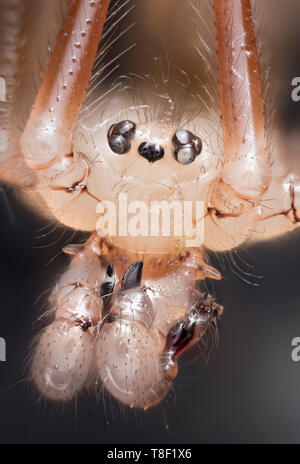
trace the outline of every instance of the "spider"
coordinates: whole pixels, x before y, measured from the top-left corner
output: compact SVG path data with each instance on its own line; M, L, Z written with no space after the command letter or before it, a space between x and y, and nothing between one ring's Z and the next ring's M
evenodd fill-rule
M191 93L189 79L182 91L189 97L187 102L170 70L160 83L153 83L146 73L137 85L136 76L120 76L101 98L83 106L89 82L102 73L92 71L99 43L98 63L106 52L102 36L105 19L109 22L120 5L109 10L110 0L72 0L21 138L16 137L12 117L12 103L15 92L11 63L17 54L13 38L7 41L4 56L7 66L1 71L6 85L7 101L0 102L1 116L0 147L3 157L0 171L2 178L36 192L57 221L72 228L92 232L85 244L70 244L63 249L72 257L68 268L55 285L50 300L53 320L41 335L36 347L31 369L33 381L43 396L55 401L68 401L97 381L122 404L145 409L160 403L167 395L177 374L179 356L201 340L210 327L214 326L223 309L211 296L200 291L197 282L206 278L221 279L221 273L206 263L204 249L223 251L238 247L246 241L268 239L295 229L300 221L300 181L279 160L273 161L265 116L262 80L253 17L253 6L249 0L212 0L208 2L214 16L215 28L207 32L215 39L215 49L208 51L207 61L217 60L219 73L209 84L219 90L219 102L214 111L204 115L198 108L203 102L197 92ZM181 233L138 235L141 225L135 224L135 234L129 234L128 229L116 235L107 233L104 219L99 224L99 215L109 203L115 205L115 215L121 223L120 194L126 195L128 204L133 202L132 213L144 207L151 213L161 204L202 202L201 216L190 210L191 227L184 227ZM7 28L12 27L22 13L19 2L9 2ZM198 226L203 228L203 244L186 246ZM174 209L169 226L174 230L178 226ZM209 85L205 88L207 99L212 100ZM194 13L201 22L201 11L194 7ZM94 104L102 111L91 111Z

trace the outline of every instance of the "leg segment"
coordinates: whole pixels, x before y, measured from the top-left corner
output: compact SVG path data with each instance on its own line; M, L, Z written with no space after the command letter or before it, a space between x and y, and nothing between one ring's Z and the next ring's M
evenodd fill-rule
M27 165L37 172L39 180L39 191L56 218L63 223L75 228L93 230L96 223L96 207L98 200L89 194L87 187L87 179L89 172L89 162L84 156L73 154L72 137L72 131L75 124L84 99L97 49L101 36L110 0L72 0L62 29L55 47L29 119L21 140L21 151Z
M16 101L20 97L19 93L25 58L26 42L24 34L25 22L28 6L27 2L20 0L0 0L0 7L2 16L0 26L0 41L1 45L0 52L0 181L3 181L23 186L32 186L35 182L35 174L25 164L23 160L20 156L19 143L17 132L14 121L14 114Z
M261 197L267 190L270 184L271 176L265 130L264 106L259 69L257 48L250 0L215 0L215 10L219 66L219 81L220 107L222 119L224 163L220 178L211 189L207 214L205 222L205 245L212 249L223 251L236 247L246 241L260 216L259 204Z
M27 125L22 137L22 151L27 164L35 170L44 170L51 166L58 158L71 156L72 152L72 130L76 122L85 95L107 12L109 0L72 0L61 32L51 58Z
M262 197L259 208L260 215L250 237L251 240L267 240L281 235L298 227L300 223L300 177L292 174L275 172L274 171L273 180L267 192Z
M224 165L222 180L231 187L238 196L247 199L257 199L267 189L270 182L270 171L268 163L268 155L265 132L264 108L258 62L258 58L251 7L250 0L215 0L215 8L219 64L219 85L223 135Z

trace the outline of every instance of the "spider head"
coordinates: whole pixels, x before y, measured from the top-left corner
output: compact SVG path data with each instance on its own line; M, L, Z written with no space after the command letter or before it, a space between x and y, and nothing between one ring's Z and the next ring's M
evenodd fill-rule
M106 200L116 205L116 219L120 219L120 196L126 195L128 231L131 223L136 230L134 234L122 235L117 233L111 240L114 245L137 253L136 259L141 259L144 253L176 253L185 246L186 240L194 237L194 233L190 234L182 233L175 227L176 219L173 212L177 207L177 215L183 217L184 201L191 201L194 227L196 222L196 201L206 201L208 187L216 178L221 165L219 156L212 154L210 147L210 130L207 126L207 120L179 121L166 117L161 119L137 116L137 108L127 108L126 111L116 112L100 124L88 123L94 129L79 133L81 137L76 138L74 147L91 160L88 184L88 190L104 204ZM161 205L163 201L170 214L170 231L162 231L162 222L158 233L152 234L151 229L153 225L155 212L152 206L155 201ZM146 220L136 220L136 227L130 222L135 213L148 216ZM104 232L97 225L97 231L104 237ZM105 210L99 213L105 214Z

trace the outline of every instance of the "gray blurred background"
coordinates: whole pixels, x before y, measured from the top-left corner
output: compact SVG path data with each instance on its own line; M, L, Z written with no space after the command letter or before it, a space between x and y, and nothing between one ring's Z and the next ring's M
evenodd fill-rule
M199 359L182 359L174 393L158 407L145 413L122 408L108 396L96 402L93 395L82 396L76 404L64 406L47 403L36 395L28 381L26 366L30 340L37 334L39 325L34 323L42 311L43 296L38 302L37 297L49 289L68 261L60 252L63 245L83 239L82 234L56 227L24 207L14 190L3 187L0 194L0 302L0 336L5 338L7 345L7 362L0 363L0 443L79 443L132 444L147 443L151 444L238 443L300 443L300 364L291 360L291 340L300 334L300 230L271 242L244 247L236 253L219 256L211 255L212 262L223 274L223 280L208 287L225 307L223 318L219 322L219 342L207 365L199 352ZM286 146L292 137L295 157L295 133L299 133L300 115L300 103L293 103L290 97L292 77L300 76L299 39L300 4L295 0L286 1L283 15L279 0L263 0L266 13L271 7L269 20L263 28L262 40L272 61L272 81L279 90L275 105ZM138 14L138 31L142 30L145 17ZM174 24L166 12L165 24Z

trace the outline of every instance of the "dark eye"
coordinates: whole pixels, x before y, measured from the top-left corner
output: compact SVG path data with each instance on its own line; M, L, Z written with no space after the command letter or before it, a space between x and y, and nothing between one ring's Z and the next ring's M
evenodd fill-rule
M200 154L202 150L202 143L201 139L189 131L184 129L177 130L172 139L172 143L175 149L174 154L175 159L181 164L186 165L192 163L196 157L196 156Z
M138 151L140 155L146 159L151 163L152 163L161 159L164 155L164 151L163 147L158 144L153 144L148 142L144 142L139 145Z
M119 154L123 154L127 153L130 149L130 142L135 135L136 127L135 123L131 121L126 120L118 123L114 124L109 128L107 136L109 146L113 152Z

